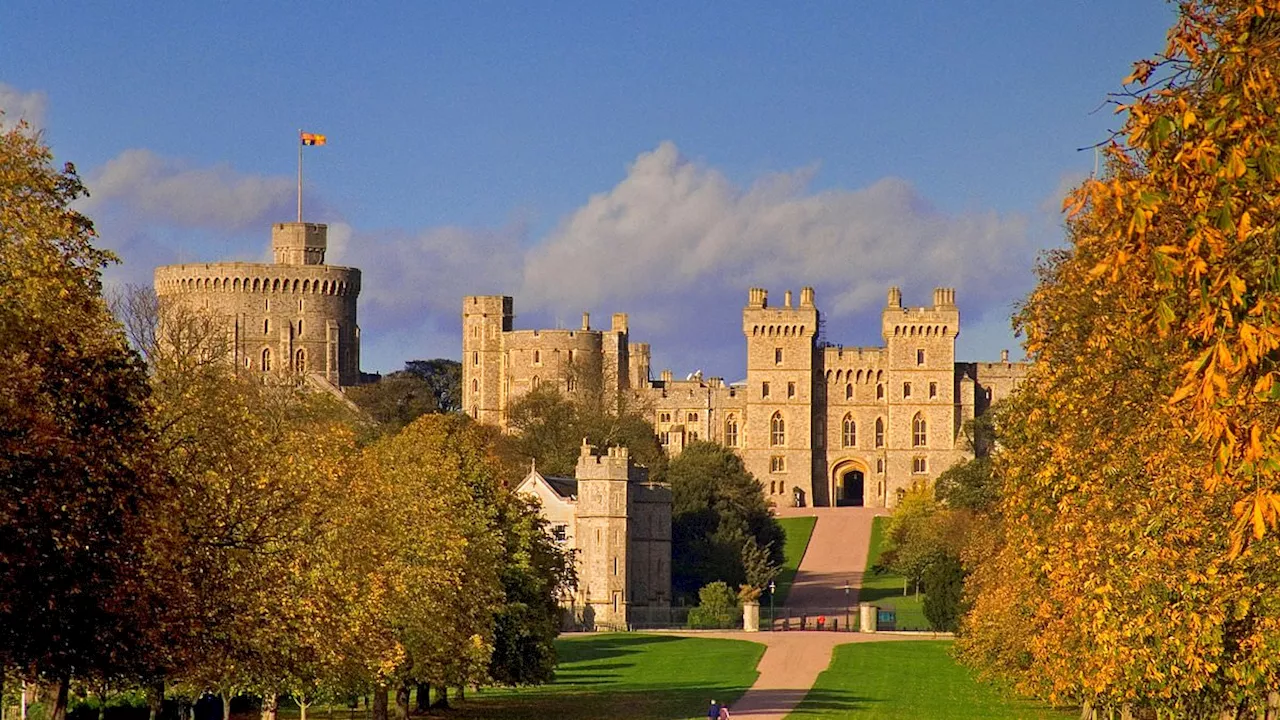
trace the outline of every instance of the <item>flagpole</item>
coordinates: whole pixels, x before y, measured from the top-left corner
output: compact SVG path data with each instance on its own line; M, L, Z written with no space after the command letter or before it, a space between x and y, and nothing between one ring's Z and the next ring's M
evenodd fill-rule
M302 136L302 130L298 129L298 160L297 183L297 222L302 224L302 155L303 151Z

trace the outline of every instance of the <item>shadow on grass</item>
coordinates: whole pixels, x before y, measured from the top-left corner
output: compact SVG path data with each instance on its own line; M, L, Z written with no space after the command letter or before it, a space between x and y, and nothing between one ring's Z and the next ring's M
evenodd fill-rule
M683 720L702 717L711 699L739 696L746 688L715 688L639 691L613 691L597 693L522 694L487 697L483 694L469 695L466 702L455 705L454 709L425 715L430 718L469 720L602 720L609 718L626 718L630 720Z
M831 713L848 713L865 710L882 701L841 690L819 690L815 689L801 694L804 702L803 707L798 707L787 717L826 717Z

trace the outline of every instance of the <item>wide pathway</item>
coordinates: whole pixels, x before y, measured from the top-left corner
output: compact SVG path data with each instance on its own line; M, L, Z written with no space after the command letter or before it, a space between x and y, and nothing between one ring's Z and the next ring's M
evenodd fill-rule
M848 607L857 608L857 590L860 586L868 552L873 518L878 515L888 515L887 509L850 507L845 508L781 508L777 510L778 517L817 516L817 522L787 599L787 606L793 609L826 609ZM847 595L844 589L847 585L851 589Z
M739 639L765 644L766 650L757 668L759 675L755 683L730 709L734 720L781 720L794 710L812 687L820 673L828 669L835 646L851 643L931 639L941 636L930 634L864 633L802 631L749 633L737 632L709 632L670 633L689 636ZM810 609L830 612L832 608L857 607L857 593L866 563L873 517L888 514L884 509L860 508L784 508L777 511L779 517L816 516L818 520L786 602L792 611Z

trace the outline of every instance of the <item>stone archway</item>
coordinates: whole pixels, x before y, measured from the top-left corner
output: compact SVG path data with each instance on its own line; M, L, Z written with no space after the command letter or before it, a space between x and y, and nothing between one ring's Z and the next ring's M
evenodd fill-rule
M870 494L868 490L868 469L861 461L853 460L847 460L836 464L832 471L831 482L831 506L863 506L868 504L867 500Z

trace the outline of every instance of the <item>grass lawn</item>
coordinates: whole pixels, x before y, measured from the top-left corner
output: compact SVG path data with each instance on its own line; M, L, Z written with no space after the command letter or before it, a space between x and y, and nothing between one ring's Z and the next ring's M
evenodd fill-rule
M763 645L737 640L669 637L642 633L566 635L556 642L561 658L556 682L546 686L520 689L488 689L478 693L468 692L466 701L438 715L442 718L521 720L601 720L607 718L625 718L639 720L669 720L701 717L711 699L733 702L757 679L756 666L765 649Z
M797 570L805 552L817 520L815 516L780 518L776 520L785 532L784 557L784 564L776 579L777 587L774 603L779 607L784 606Z
M923 615L923 593L916 595L913 588L909 588L907 596L903 595L904 577L893 574L874 574L872 569L879 558L889 518L885 517L874 517L866 567L859 593L859 602L869 602L883 608L892 607L896 610L898 618L898 629L930 629Z
M1008 697L992 686L975 681L966 669L956 664L949 654L950 641L914 641L852 644L837 647L830 667L821 675L802 703L788 718L912 720L927 718L931 720L1059 720L1078 716L1078 711L1057 710L1036 703Z

